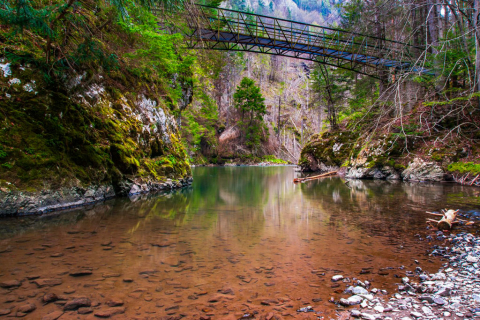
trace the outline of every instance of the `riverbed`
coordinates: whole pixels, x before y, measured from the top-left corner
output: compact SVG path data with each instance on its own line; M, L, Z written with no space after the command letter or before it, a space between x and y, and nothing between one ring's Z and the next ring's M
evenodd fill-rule
M395 291L406 271L420 266L428 272L436 272L443 261L429 255L432 243L426 240L426 212L446 208L478 209L478 189L451 184L406 183L393 181L378 181L344 180L336 176L299 184L292 183L297 174L292 167L198 167L193 170L194 181L192 186L165 194L145 195L112 200L87 207L35 217L8 218L0 220L0 309L0 313L38 319L50 314L50 319L85 319L106 316L121 319L237 319L246 314L282 319L295 318L336 318L343 308L328 300L338 301L347 286L358 280L371 282L370 288L384 289L385 299ZM310 305L315 312L299 313L299 309ZM344 281L332 282L333 275L343 275Z

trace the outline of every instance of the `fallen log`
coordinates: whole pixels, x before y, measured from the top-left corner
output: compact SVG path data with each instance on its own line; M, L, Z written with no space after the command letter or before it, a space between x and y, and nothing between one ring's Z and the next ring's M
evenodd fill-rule
M446 210L442 210L442 214L427 212L429 214L442 217L442 219L437 221L438 220L428 219L428 221L437 223L437 228L440 230L449 230L451 229L453 224L458 223L458 221L455 221L457 214L459 210L455 210L449 209L451 210L444 209ZM460 219L456 219L464 222L468 222L467 221Z
M337 174L337 171L331 171L326 173L314 176L307 177L303 178L295 178L293 182L295 183L307 181L318 179L320 178L329 176Z

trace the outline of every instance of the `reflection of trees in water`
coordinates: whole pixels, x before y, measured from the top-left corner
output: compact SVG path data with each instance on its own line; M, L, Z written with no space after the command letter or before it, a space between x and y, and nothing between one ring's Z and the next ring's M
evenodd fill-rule
M338 226L343 225L356 226L365 232L377 235L402 237L405 232L412 232L416 233L420 230L424 230L426 216L424 211L432 211L451 205L448 195L452 193L462 193L467 204L472 195L472 189L458 185L444 184L407 183L399 181L367 180L351 180L345 181L339 178L333 177L302 184L301 189L306 198L314 203L319 204L330 216L330 223Z

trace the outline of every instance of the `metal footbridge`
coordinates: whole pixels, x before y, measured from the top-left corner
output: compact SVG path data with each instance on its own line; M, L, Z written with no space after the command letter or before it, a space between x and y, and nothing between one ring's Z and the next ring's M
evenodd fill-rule
M180 27L174 22L174 28L179 29L185 35L189 47L227 51L242 51L276 55L308 60L356 72L377 78L383 78L385 74L409 72L428 73L428 70L414 66L415 60L422 48L399 42L342 30L256 14L221 8L217 8L201 5L195 5L192 11L188 16L186 25Z

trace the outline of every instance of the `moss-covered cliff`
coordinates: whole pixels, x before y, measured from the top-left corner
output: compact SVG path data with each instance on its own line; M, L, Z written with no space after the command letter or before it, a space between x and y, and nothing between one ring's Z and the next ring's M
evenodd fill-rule
M77 1L65 2L54 0L47 5L41 1L22 2L10 1L11 7L0 7L0 43L2 48L0 62L0 214L19 214L44 211L96 201L120 194L132 194L182 186L190 182L190 168L175 120L192 100L194 80L194 55L184 49L181 36L158 33L158 20L149 8L134 2L115 4L96 0L94 11ZM26 16L21 16L22 11L30 13ZM19 9L8 12L9 8Z
M4 60L1 78L2 95L0 106L3 119L0 130L0 181L1 187L0 202L21 191L33 194L65 188L75 188L86 189L91 186L111 186L116 194L142 192L142 185L158 185L170 179L182 179L190 176L190 170L174 119L160 92L146 88L125 77L117 79L118 83L112 86L109 82L115 80L97 75L79 75L69 80L65 86L60 84L46 84L32 67L11 64ZM15 211L12 206L9 211Z

